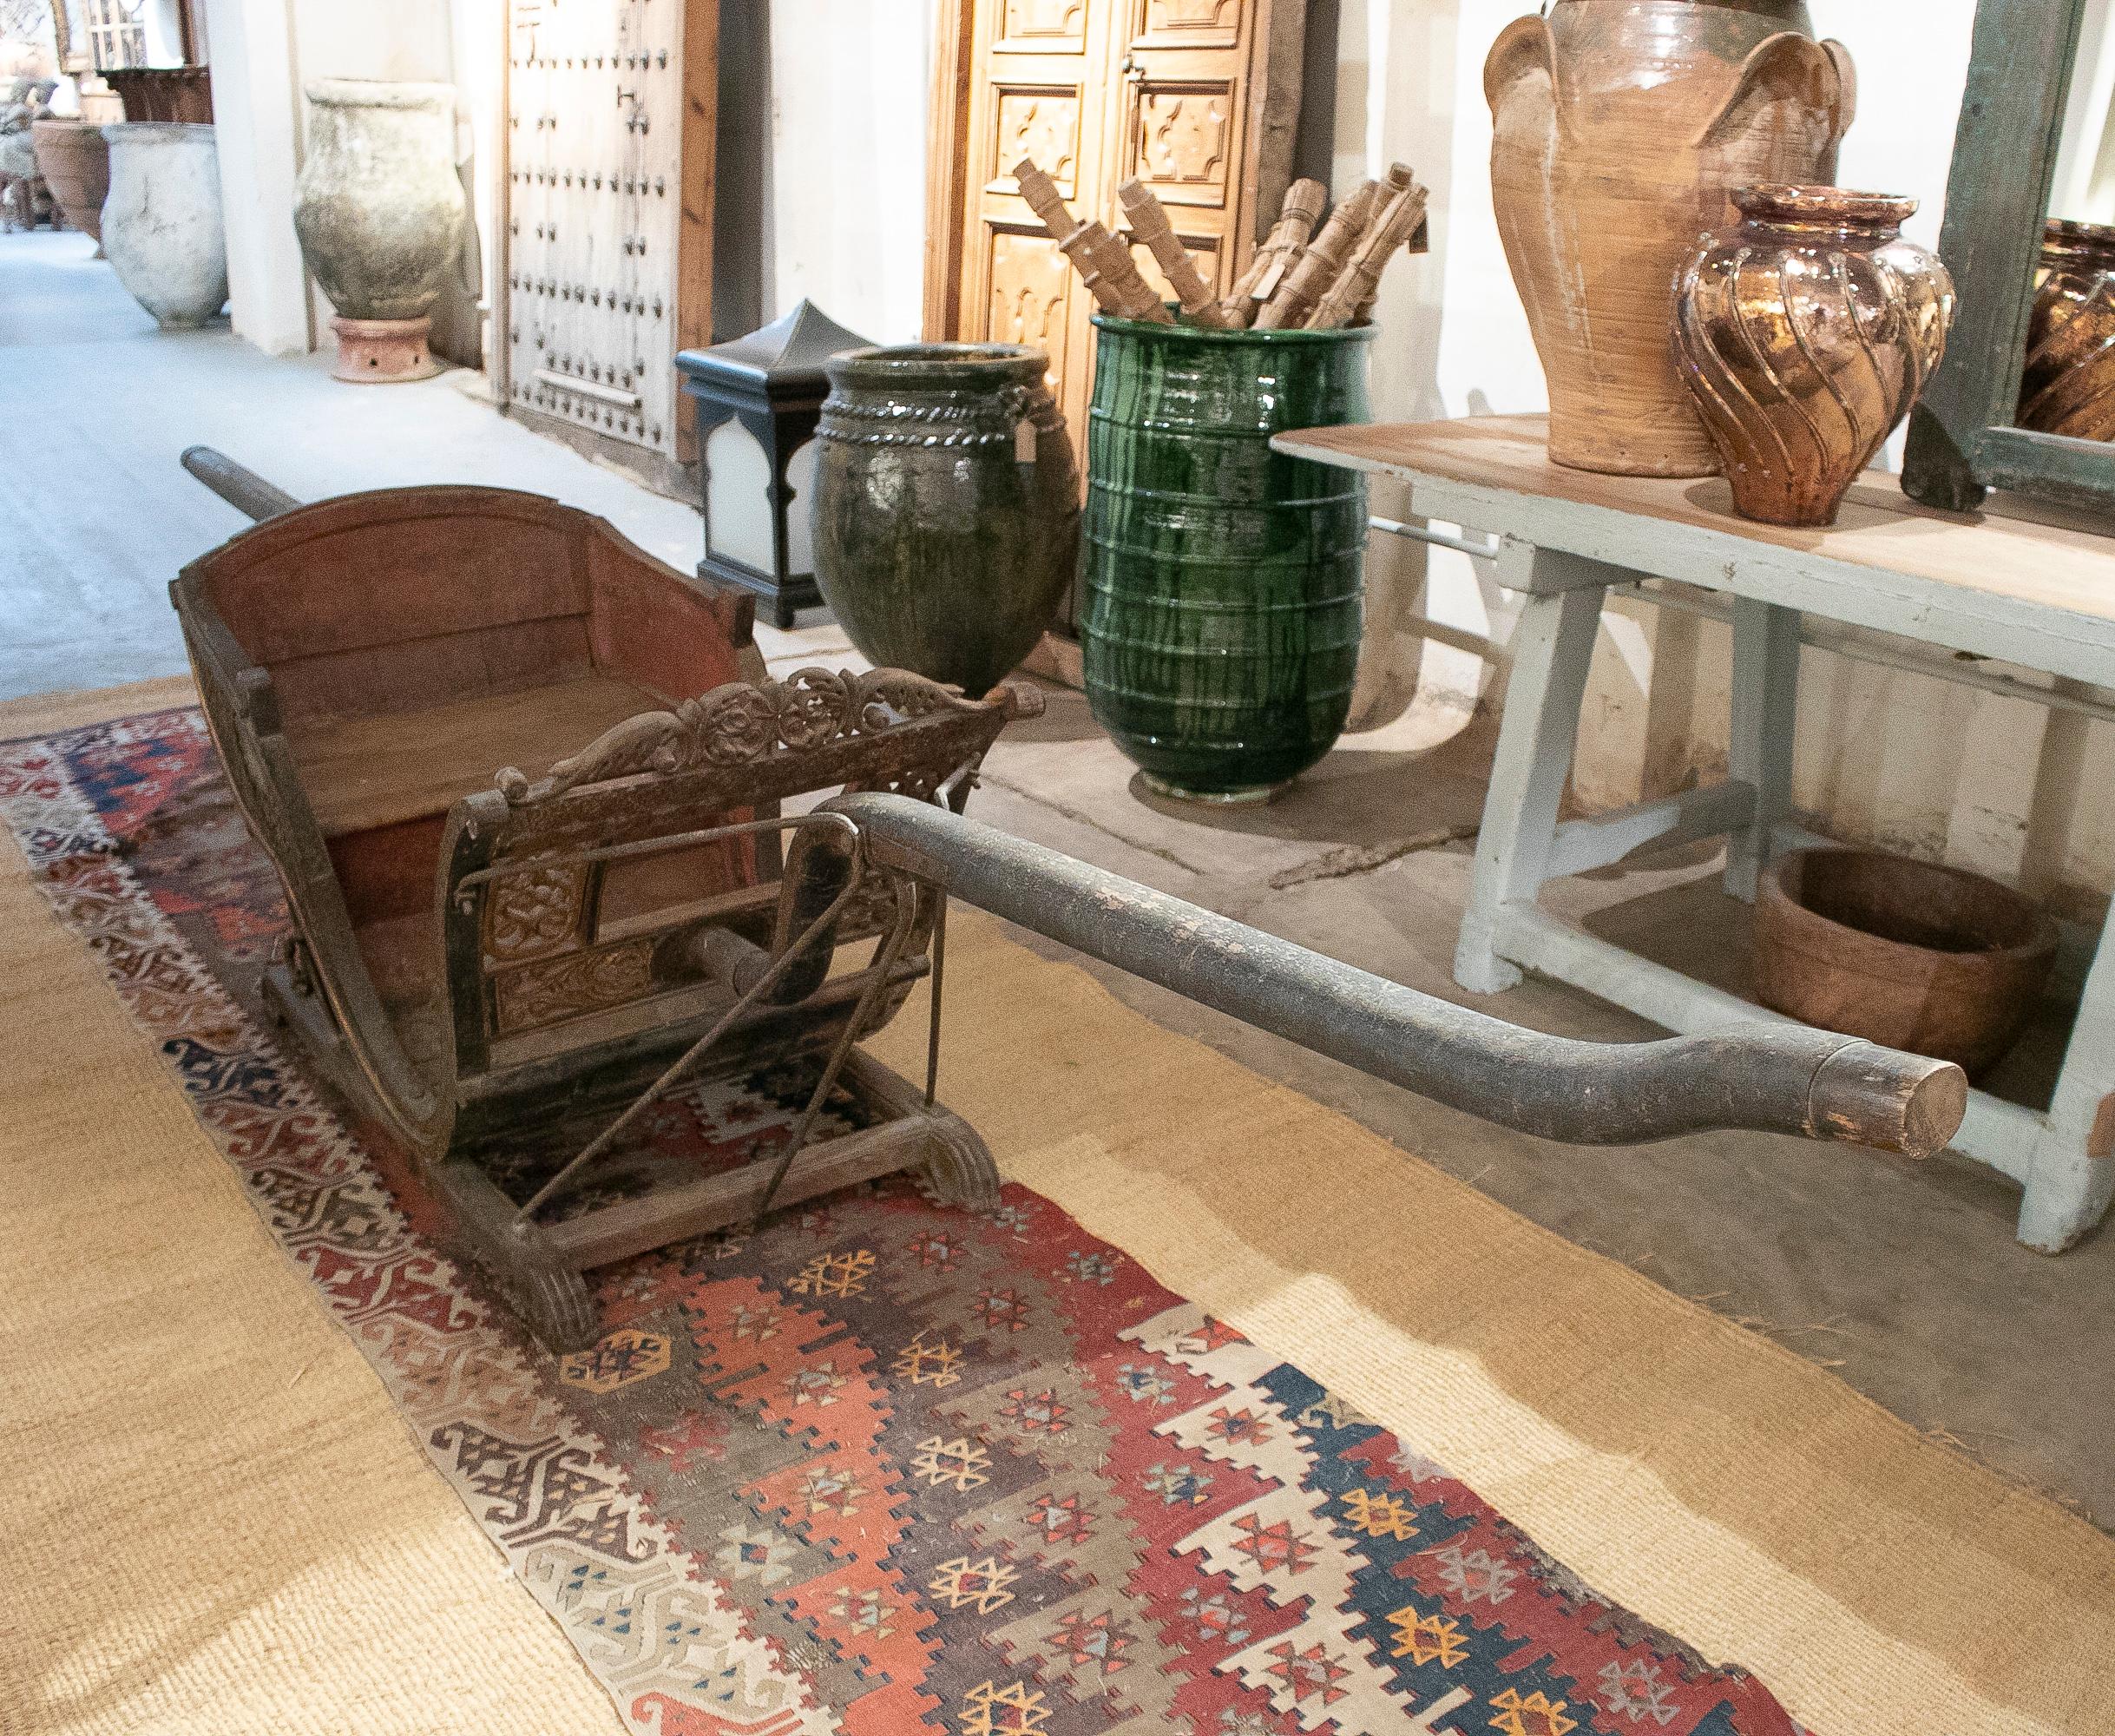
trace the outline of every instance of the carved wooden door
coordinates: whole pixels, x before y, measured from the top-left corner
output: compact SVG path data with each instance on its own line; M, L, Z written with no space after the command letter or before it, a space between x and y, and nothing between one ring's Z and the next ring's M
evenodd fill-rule
M1302 0L969 0L967 102L960 133L957 334L965 339L1030 343L1048 352L1054 385L1077 442L1081 442L1092 370L1092 299L1019 194L1009 169L1025 155L1045 168L1077 214L1125 230L1115 187L1134 174L1155 191L1208 281L1225 281L1252 250L1258 207L1273 210L1285 184L1297 102ZM1133 248L1149 281L1166 288L1148 252Z
M507 347L509 406L597 448L620 447L669 467L679 456L680 395L672 358L702 321L684 292L709 293L683 257L696 225L685 223L686 84L713 77L708 63L686 70L686 27L694 56L699 12L717 16L712 0L510 0ZM708 155L691 203L710 215ZM703 99L708 117L713 89L707 82Z

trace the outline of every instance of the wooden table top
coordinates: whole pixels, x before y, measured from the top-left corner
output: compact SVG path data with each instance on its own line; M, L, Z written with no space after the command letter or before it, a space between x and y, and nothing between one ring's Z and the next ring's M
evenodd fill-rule
M1871 470L1852 489L1833 528L1787 529L1736 517L1723 478L1675 480L1601 475L1557 466L1547 457L1545 416L1510 416L1329 428L1283 434L1273 444L1291 455L1409 480L1418 514L1670 577L1750 592L1740 574L1760 565L1780 575L1790 569L1842 581L1845 569L1865 569L1877 583L1886 575L1896 609L1925 607L2016 620L2022 610L2055 611L2096 643L2115 650L2115 525L2007 497L1979 515L1960 515L1928 509L1903 496L1894 476ZM1857 619L1867 611L1824 609L1841 619Z

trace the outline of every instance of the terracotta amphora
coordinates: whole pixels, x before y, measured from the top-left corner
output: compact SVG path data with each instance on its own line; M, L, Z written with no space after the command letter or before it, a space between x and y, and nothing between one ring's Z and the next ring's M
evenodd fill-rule
M1670 341L1676 277L1702 237L1732 223L1731 188L1757 182L1822 183L1833 180L1836 149L1855 111L1855 76L1842 44L1816 42L1804 0L1553 0L1545 16L1521 17L1501 32L1487 62L1484 84L1494 113L1493 188L1498 226L1547 375L1551 403L1550 457L1560 464L1607 473L1681 477L1712 475L1719 462L1676 372Z
M2023 428L2104 442L2115 438L2115 227L2058 220L2046 224L2017 419Z

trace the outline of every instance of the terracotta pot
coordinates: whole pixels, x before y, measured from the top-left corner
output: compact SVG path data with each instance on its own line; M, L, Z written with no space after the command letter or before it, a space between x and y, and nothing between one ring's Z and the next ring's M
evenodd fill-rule
M1717 457L1678 378L1667 344L1676 277L1699 238L1731 223L1730 190L1759 181L1816 182L1832 179L1836 148L1853 115L1856 87L1847 49L1815 42L1803 0L1553 0L1546 16L1519 19L1501 34L1487 62L1484 84L1494 113L1493 192L1501 234L1547 378L1551 404L1550 457L1560 464L1603 472L1678 477L1713 474Z
M217 315L228 298L228 276L214 131L211 126L167 122L126 122L102 129L110 148L111 186L102 214L102 247L120 282L165 329L197 328Z
M1916 201L1826 187L1761 186L1735 193L1743 223L1709 241L1684 272L1678 294L1675 349L1681 372L1720 457L1739 513L1758 521L1797 527L1832 523L1844 493L1916 399L1943 353L1955 302L1951 278L1937 257L1900 237L1899 224L1915 211Z
M2046 226L2039 284L2031 324L2017 419L2021 427L2099 441L2115 439L2115 227L2053 220Z
M310 113L308 150L298 184L294 222L305 260L338 314L339 378L378 382L424 378L437 371L426 347L430 315L460 249L466 201L454 158L455 95L453 86L321 79L306 86Z
M80 120L49 118L35 121L32 129L37 168L57 201L68 226L101 241L101 212L110 182L110 152L100 128Z
M2029 899L1984 876L1883 852L1844 849L1795 852L1777 860L1762 878L1755 916L1755 966L1758 996L1767 1006L1818 1027L1958 1063L1972 1075L1995 1062L2011 1047L2046 985L2056 955L2055 926Z
M1015 667L1037 641L1075 567L1079 518L1079 479L1063 418L1045 383L1048 358L1038 350L1004 345L935 344L852 350L824 363L831 390L822 407L812 506L815 581L854 645L877 666L907 668L980 697Z

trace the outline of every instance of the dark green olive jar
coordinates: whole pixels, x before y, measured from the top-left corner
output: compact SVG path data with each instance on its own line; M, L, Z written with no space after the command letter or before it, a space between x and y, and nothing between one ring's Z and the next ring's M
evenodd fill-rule
M869 348L845 352L825 363L831 390L821 409L812 520L816 582L856 648L877 666L907 668L980 696L1011 671L1037 642L1077 564L1079 477L1064 420L1046 385L1047 356L1024 345L939 344Z
M1278 431L1366 420L1366 348L1374 330L1221 332L1097 317L1100 341L1089 422L1086 556L1080 619L1085 681L1094 716L1159 792L1188 799L1265 800L1329 752L1348 718L1361 640L1367 501L1363 477L1274 452L1268 442Z

